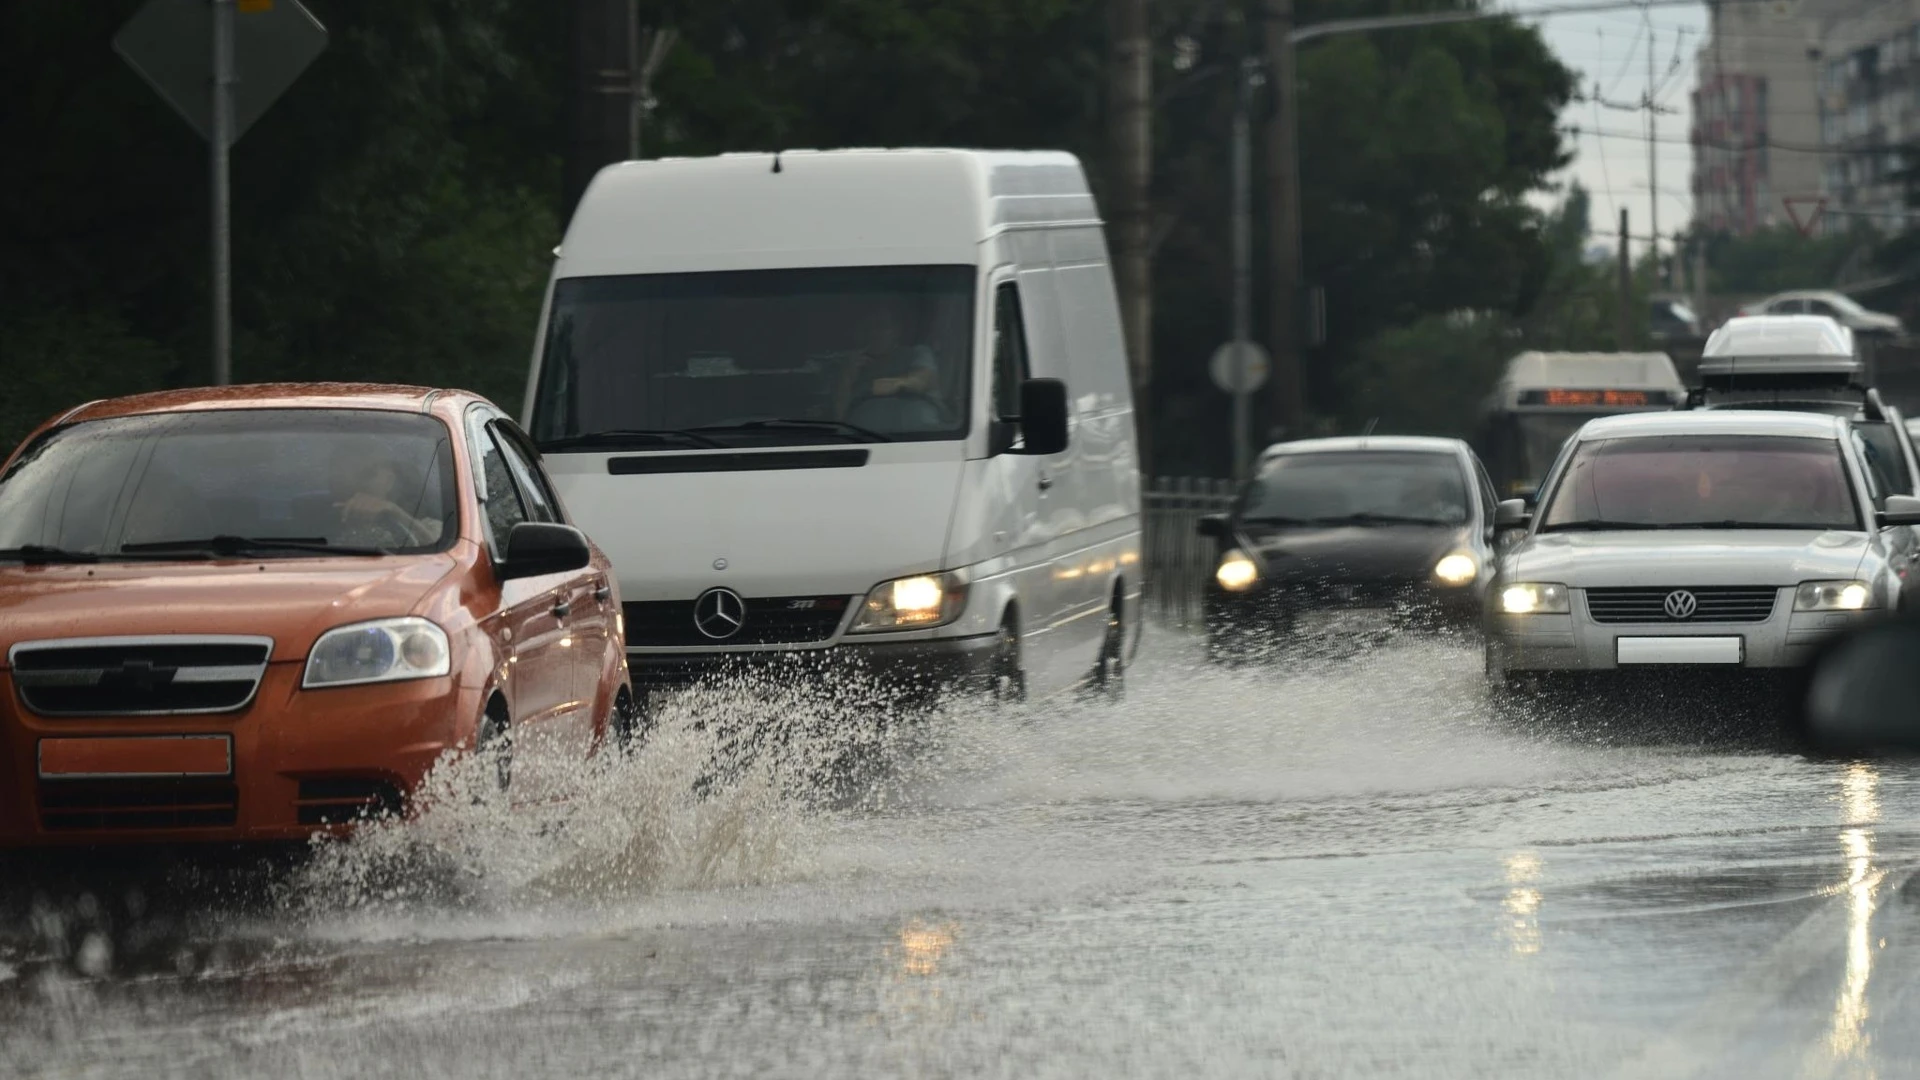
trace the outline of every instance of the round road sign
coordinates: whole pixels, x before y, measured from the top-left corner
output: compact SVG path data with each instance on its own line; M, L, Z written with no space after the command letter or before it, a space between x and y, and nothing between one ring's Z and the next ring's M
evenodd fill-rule
M1234 393L1244 390L1250 392L1257 390L1267 381L1271 366L1268 354L1258 342L1227 342L1215 350L1209 364L1211 377L1217 386L1225 392Z

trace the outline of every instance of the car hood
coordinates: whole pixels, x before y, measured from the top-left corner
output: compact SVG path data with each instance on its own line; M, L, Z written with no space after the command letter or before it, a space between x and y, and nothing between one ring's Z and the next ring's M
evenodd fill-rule
M853 467L669 472L610 475L608 458L635 455L547 454L544 460L574 521L605 552L619 574L623 601L685 600L715 586L727 586L747 596L855 595L891 578L942 569L948 532L965 463L957 445L903 443L870 447L870 461Z
M1770 530L1686 530L1538 534L1523 541L1502 556L1502 575L1505 580L1558 582L1574 587L1640 586L1791 585L1807 580L1855 578L1871 552L1865 533L1844 531Z
M1270 581L1307 580L1425 580L1441 557L1468 544L1466 527L1445 525L1354 525L1277 528L1243 524L1239 536L1263 562L1263 575Z
M339 625L411 613L457 563L451 554L365 559L313 559L33 566L0 562L0 667L5 667L11 646L20 642L64 638L175 634L263 635L274 639L273 661L300 661L320 634Z

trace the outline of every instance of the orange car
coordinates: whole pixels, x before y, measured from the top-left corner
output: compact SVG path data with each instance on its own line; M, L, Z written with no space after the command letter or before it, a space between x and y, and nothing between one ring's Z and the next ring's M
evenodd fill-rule
M396 808L444 753L477 748L498 756L500 783L511 781L511 748L534 738L582 756L631 735L634 717L615 582L608 561L570 524L530 442L499 409L472 394L405 387L324 384L251 386L158 393L84 405L43 426L0 470L0 846L300 839L371 810Z

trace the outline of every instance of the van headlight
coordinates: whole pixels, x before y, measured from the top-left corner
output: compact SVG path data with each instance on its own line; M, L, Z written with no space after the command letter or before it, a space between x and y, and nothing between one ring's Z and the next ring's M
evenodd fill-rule
M447 676L450 671L450 649L446 633L434 623L416 616L366 622L339 627L322 635L310 651L302 684L303 688L326 688Z
M1437 562L1433 570L1433 577L1443 584L1451 586L1461 586L1473 582L1478 574L1478 566L1476 560L1469 554L1462 552L1447 554Z
M1215 575L1216 580L1223 589L1232 592L1243 591L1253 586L1259 579L1258 567L1246 552L1234 548L1225 553L1217 567Z
M1796 588L1794 611L1836 611L1859 610L1874 606L1872 587L1867 581L1806 581Z
M942 573L907 577L884 582L870 591L852 625L850 632L867 632L914 629L943 625L957 619L964 609L968 590L966 582L956 574Z
M1509 614L1535 614L1570 613L1570 608L1568 591L1564 585L1553 583L1523 583L1511 583L1502 588L1500 595L1500 611Z

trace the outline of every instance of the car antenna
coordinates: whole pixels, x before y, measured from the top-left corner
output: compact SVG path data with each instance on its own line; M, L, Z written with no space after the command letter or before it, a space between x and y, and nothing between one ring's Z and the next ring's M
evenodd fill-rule
M1361 440L1361 448L1365 449L1367 438L1371 436L1379 421L1377 416L1369 420L1360 436Z
M783 151L777 149L774 153L771 168L771 173L778 174L782 172L781 155Z

